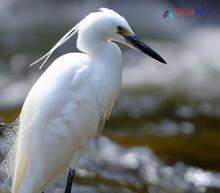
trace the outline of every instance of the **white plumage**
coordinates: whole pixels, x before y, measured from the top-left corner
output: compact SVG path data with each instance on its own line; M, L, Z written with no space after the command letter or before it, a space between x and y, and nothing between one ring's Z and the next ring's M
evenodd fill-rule
M120 89L122 68L121 65L121 54L119 49L115 44L108 42L100 41L96 31L98 30L96 26L83 26L82 32L79 27L79 38L76 45L83 51L88 53L88 49L93 51L91 52L92 60L88 55L81 53L71 53L60 57L51 65L35 84L28 95L23 106L20 117L20 126L17 139L17 150L16 154L14 179L12 193L38 193L42 192L48 183L53 180L60 173L68 171L71 162L75 165L79 158L80 153L85 146L87 142L95 136L100 125L108 116L118 94ZM90 20L89 15L86 19ZM84 24L87 24L85 20Z
M83 53L70 53L62 56L53 62L34 85L28 95L24 103L20 116L19 125L19 129L15 146L16 153L14 163L12 193L40 193L46 190L49 183L55 180L58 175L64 174L69 170L70 165L76 167L80 155L88 142L96 136L98 132L104 125L105 121L109 116L120 90L122 74L122 61L120 49L112 40L136 47L144 52L152 55L148 47L144 50L145 44L141 43L133 33L125 19L115 12L108 9L101 9L101 11L90 14L72 29L45 55L36 62L44 60L43 65L56 48L60 46L78 31L77 46ZM158 56L154 56L155 59L162 60Z

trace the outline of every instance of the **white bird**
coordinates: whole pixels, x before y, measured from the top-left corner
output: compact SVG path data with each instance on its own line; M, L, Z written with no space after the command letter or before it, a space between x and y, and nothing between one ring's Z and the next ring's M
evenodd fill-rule
M122 58L120 49L115 42L119 42L138 49L163 63L167 63L160 56L137 38L125 19L117 13L110 9L102 8L97 12L91 13L87 16L67 33L50 51L36 62L44 60L43 65L53 52L57 48L78 32L77 47L81 52L77 53L69 53L60 57L53 62L34 85L30 91L25 101L21 111L15 151L14 169L12 189L12 193L40 193L46 190L49 184L55 180L58 176L67 173L70 167L77 168L77 163L81 153L85 147L98 133L103 127L106 119L108 119L121 87L122 71Z

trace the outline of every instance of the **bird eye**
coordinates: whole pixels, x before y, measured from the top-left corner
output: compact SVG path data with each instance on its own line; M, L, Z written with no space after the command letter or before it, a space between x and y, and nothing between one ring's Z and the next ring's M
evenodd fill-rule
M122 32L124 28L120 26L118 26L117 29L118 32Z

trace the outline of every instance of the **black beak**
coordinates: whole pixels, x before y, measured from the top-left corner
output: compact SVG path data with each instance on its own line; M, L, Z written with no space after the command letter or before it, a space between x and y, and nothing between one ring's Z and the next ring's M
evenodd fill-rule
M129 36L124 36L127 42L131 44L136 48L140 50L144 53L150 56L156 60L162 63L163 63L167 64L165 60L158 54L144 43L140 40L139 39L137 36L133 35Z

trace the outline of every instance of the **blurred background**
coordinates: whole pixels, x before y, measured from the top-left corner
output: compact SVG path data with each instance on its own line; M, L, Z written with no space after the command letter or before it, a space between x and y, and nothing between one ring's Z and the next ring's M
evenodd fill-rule
M37 65L29 68L29 64L37 59L52 47L59 38L90 12L95 11L102 6L113 9L125 17L134 31L141 38L167 61L168 65L163 65L141 53L122 46L124 62L123 82L122 91L117 103L102 135L82 158L80 164L73 190L74 193L99 193L103 192L144 193L220 193L220 53L220 1L209 0L140 0L136 1L130 0L122 1L88 0L1 0L0 7L0 122L8 123L16 119L27 94L33 84L54 59L65 53L76 51L74 38L58 49L44 68L39 70ZM174 10L179 9L183 10L192 8L201 10L200 14L194 15L176 14ZM64 181L60 180L48 191L54 192L54 187L58 190L63 186ZM164 17L164 12L169 10L169 16Z

